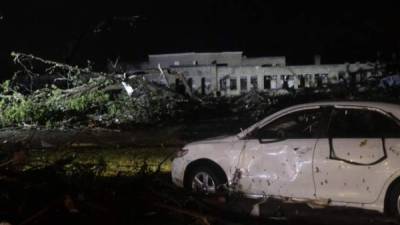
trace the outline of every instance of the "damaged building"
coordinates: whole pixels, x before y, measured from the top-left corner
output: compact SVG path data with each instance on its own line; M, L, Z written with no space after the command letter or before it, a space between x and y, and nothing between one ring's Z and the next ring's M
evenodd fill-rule
M138 67L142 70L146 71L147 77L150 80L167 84L178 89L185 88L182 83L182 76L185 80L187 85L193 92L204 95L210 94L226 96L232 96L239 95L254 89L261 91L266 91L272 94L286 93L281 90L295 90L307 88L325 88L329 85L343 83L350 86L359 84L365 82L370 78L380 76L376 63L363 63L321 64L321 56L314 56L314 64L308 65L287 65L285 56L269 57L247 57L240 51L230 52L200 53L192 52L188 53L156 54L148 56L148 61L143 63ZM183 75L180 77L168 75L173 73ZM165 76L161 77L160 70L165 71Z

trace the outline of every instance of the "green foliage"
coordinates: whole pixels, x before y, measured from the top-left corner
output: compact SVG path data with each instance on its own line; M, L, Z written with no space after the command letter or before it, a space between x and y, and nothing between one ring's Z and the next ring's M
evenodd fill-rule
M90 79L86 82L76 81L80 86L64 90L53 85L37 90L29 95L24 95L10 87L10 81L4 82L0 87L3 93L7 93L7 95L0 95L0 127L9 127L22 126L26 124L37 126L44 126L49 128L81 125L85 126L92 122L102 126L108 126L113 124L130 123L150 123L159 121L166 117L174 116L176 106L176 101L160 92L148 89L144 84L137 81L131 83L136 86L133 96L128 96L125 91L112 96L103 87L114 84L115 80L102 78L100 79Z
M163 172L169 172L171 168L171 161L166 159L174 152L178 149L174 148L122 148L118 149L112 148L106 148L102 149L81 149L77 152L72 149L68 149L55 151L37 150L32 150L28 156L27 163L22 169L25 171L32 169L41 169L47 167L73 155L72 160L65 164L62 169L65 173L67 175L75 177L88 178L88 179L99 176L116 176L120 174L127 175L137 175L141 173L151 173L155 172L159 169Z
M5 93L10 91L10 80L7 80L3 82L0 86L0 93Z
M10 127L30 125L35 126L43 126L51 128L60 127L71 127L92 125L103 126L124 123L153 123L175 115L177 104L175 103L181 99L169 91L163 90L158 86L149 84L143 76L131 76L127 78L124 74L109 74L92 71L90 67L82 68L40 58L29 54L13 52L11 54L15 63L20 65L22 70L15 73L12 79L7 81L0 85L0 127ZM129 97L122 84L122 80L133 89L133 93L129 92Z
M33 109L33 104L31 100L26 98L23 96L18 96L18 95L14 93L14 94L9 97L11 98L5 99L1 99L0 102L0 124L3 126L8 126L12 125L16 123L20 123L26 121L27 121L29 112Z
M95 90L82 95L63 95L63 91L56 87L52 87L39 90L30 95L23 95L14 90L11 95L4 96L0 98L0 123L2 127L16 126L24 124L41 125L48 127L55 125L71 116L80 114L83 118L92 108L100 108L109 101L109 95L100 90ZM8 90L8 82L2 84L2 90Z

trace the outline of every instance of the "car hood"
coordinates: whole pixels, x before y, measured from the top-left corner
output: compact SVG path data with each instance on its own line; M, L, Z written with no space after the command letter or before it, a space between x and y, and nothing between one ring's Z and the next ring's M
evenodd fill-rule
M221 143L227 143L232 142L238 140L238 137L235 135L222 135L224 136L219 136L206 139L189 143L187 146L203 144Z

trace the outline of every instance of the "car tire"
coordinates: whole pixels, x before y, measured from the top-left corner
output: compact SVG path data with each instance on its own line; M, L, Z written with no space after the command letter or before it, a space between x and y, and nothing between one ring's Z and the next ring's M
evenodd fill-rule
M395 186L392 187L387 199L387 212L390 216L394 216L395 217L400 218L400 182L397 183L393 185Z
M191 191L194 192L198 193L211 194L217 193L221 188L220 188L224 183L224 181L222 177L218 176L216 172L211 168L204 166L200 166L192 169L189 173L187 179L185 183L185 187Z

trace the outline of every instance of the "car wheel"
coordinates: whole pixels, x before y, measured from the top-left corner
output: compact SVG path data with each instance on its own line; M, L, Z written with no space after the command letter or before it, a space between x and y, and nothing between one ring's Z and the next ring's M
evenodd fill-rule
M388 200L387 204L388 210L389 215L397 217L400 217L400 183L396 183L391 189L391 193L390 191L387 201Z
M222 179L218 176L216 174L213 170L207 167L198 167L193 169L190 173L188 177L187 183L187 187L194 192L209 194L212 194L217 192L219 188L223 183L223 179Z

